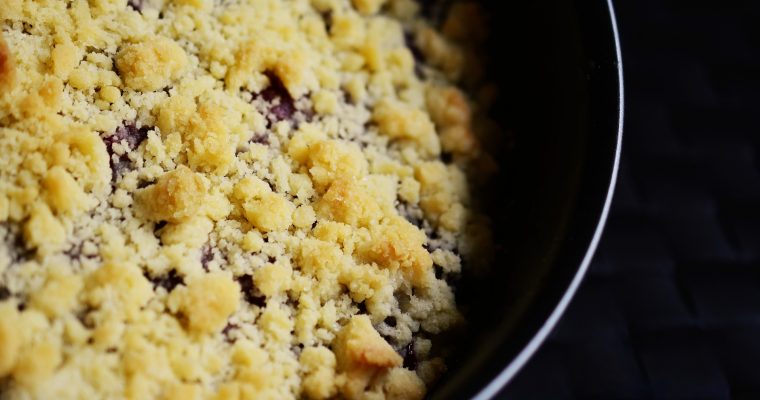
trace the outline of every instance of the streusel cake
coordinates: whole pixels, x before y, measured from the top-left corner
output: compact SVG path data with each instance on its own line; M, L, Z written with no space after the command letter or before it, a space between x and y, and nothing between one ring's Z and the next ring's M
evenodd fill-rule
M463 321L455 303L454 284L465 260L485 234L471 209L466 171L486 158L472 124L472 100L457 87L467 67L469 45L483 39L483 32L470 26L478 7L465 2L437 29L423 19L420 5L409 0L1 0L0 13L0 398L47 399L284 399L288 398L419 399L446 367L435 338Z

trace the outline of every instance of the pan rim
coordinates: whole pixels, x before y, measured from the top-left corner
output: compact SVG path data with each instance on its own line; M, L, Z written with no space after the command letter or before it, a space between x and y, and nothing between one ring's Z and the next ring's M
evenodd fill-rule
M558 323L578 289L589 267L599 243L608 217L617 181L622 145L624 113L624 95L623 66L620 39L615 11L612 0L607 0L607 4L615 49L615 63L617 67L618 81L618 122L616 144L611 177L601 214L592 238L579 267L564 294L545 322L519 354L493 379L472 398L476 400L486 400L491 399L504 387L508 384L527 363L540 347Z

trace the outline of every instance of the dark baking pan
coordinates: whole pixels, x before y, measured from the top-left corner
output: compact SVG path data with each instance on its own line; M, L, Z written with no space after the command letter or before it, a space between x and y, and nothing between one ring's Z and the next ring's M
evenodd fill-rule
M513 142L511 149L498 156L501 168L490 208L498 253L490 271L483 277L465 276L457 293L469 322L448 363L450 369L431 393L433 399L490 399L518 372L540 345L557 322L581 282L599 240L611 201L620 153L623 102L622 71L617 33L612 6L607 0L544 0L540 1L484 1L491 19L490 77L498 82L501 92L497 118Z

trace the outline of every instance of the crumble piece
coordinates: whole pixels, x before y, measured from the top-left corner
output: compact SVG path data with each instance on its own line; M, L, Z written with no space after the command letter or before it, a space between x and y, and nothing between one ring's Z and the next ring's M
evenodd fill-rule
M10 89L14 82L16 70L14 60L3 37L2 33L0 33L0 88L6 90Z
M338 371L341 371L344 381L341 388L342 393L349 399L355 399L360 397L375 376L386 371L391 368L401 366L403 359L375 330L367 316L355 315L338 334L333 344L333 349L336 358Z
M407 139L415 141L421 146L423 150L432 155L436 155L440 153L440 142L429 116L421 110L407 107L397 102L390 100L383 100L375 108L373 114L373 119L378 123L380 132L381 133L393 139Z
M187 64L187 57L183 49L173 41L163 37L153 37L145 39L141 42L125 46L116 56L116 66L127 87L134 90L145 91L154 91L165 87L180 77Z
M337 389L335 385L335 375L336 361L335 354L330 350L324 347L310 347L303 350L299 360L306 372L305 373L303 386L305 395L311 399L326 399L335 395Z
M184 316L189 331L200 334L213 333L222 329L230 315L237 309L240 299L240 292L239 285L225 275L217 273L196 277L189 281L186 287L179 288L172 292L172 297L169 301L170 307L176 303L177 311Z
M0 305L0 375L4 376L11 372L16 363L21 345L23 332L19 330L18 320L19 318L17 308L15 302L5 302Z
M155 183L136 193L136 200L141 206L146 217L153 220L160 221L180 222L184 219L196 215L203 203L206 192L206 185L202 177L185 166L180 166L179 168L163 175Z
M359 12L364 15L369 15L374 14L379 11L381 7L387 0L352 0L352 3Z

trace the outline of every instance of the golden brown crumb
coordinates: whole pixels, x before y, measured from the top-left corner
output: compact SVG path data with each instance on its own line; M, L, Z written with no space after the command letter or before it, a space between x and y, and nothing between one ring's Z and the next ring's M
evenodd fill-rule
M387 400L421 400L426 395L425 384L413 371L401 368L392 368L389 372L384 381L384 392Z
M0 32L0 88L7 90L12 87L15 81L15 76L16 70L14 60L6 41L4 40L2 32Z
M401 365L402 359L384 339L373 328L369 319L366 315L355 315L351 320L341 331L334 342L333 349L336 355L338 369L342 371L351 371L356 366L382 369Z
M28 247L39 247L47 245L58 245L64 242L66 233L64 228L58 219L56 219L46 204L42 203L38 203L30 213L30 217L24 225L24 238Z
M365 188L360 185L358 181L341 179L333 182L320 201L316 204L316 209L320 216L333 220L355 226L369 226L377 222L382 216L382 212L376 200L370 196Z
M128 45L120 51L116 58L116 65L127 86L131 89L145 91L154 91L167 86L175 79L179 78L187 63L187 58L183 49L173 41L162 37L153 37L138 43Z
M185 166L181 166L175 170L162 175L156 183L147 187L136 194L136 199L141 206L145 216L150 219L157 221L179 222L196 214L202 206L207 189L202 177Z
M254 226L265 232L286 229L292 224L292 216L295 210L294 205L282 195L269 192L261 195L247 202L244 206L246 219Z
M16 362L20 345L21 345L22 335L18 328L18 313L16 305L12 302L7 302L0 305L0 376L5 376L12 370Z
M455 80L459 79L463 71L464 62L465 58L462 52L457 46L450 42L434 29L427 27L418 31L416 38L416 43L425 56L428 61L433 65L441 68L451 80Z
M344 381L341 388L343 395L349 399L359 399L375 376L391 368L400 366L403 360L383 338L373 328L369 319L366 315L355 315L339 333L333 344L333 349L337 362L337 369L343 373Z
M443 129L441 133L441 143L443 150L451 153L468 155L473 156L477 154L478 147L479 147L477 139L470 129L466 126L460 125L456 125Z
M51 318L57 317L73 310L77 302L77 296L82 288L83 284L82 279L78 276L62 271L51 271L46 279L45 283L38 291L34 293L31 299L31 303Z
M352 3L357 10L361 13L365 15L370 15L376 13L380 8L387 0L352 0Z
M65 213L69 213L87 208L86 204L88 200L85 193L73 177L63 167L56 166L47 171L45 178L43 180L43 185L46 189L47 201L53 207L56 212Z
M398 102L390 100L383 100L374 108L373 119L379 124L380 133L394 139L406 139L411 140L419 144L422 150L432 155L437 155L440 151L440 143L435 131L433 124L428 115L420 110L408 107Z
M463 92L455 87L447 86L433 86L428 89L426 93L426 104L431 117L437 126L445 127L454 126L468 126L471 122L471 114L470 107Z
M347 180L360 178L366 174L367 164L361 152L357 146L348 145L337 140L327 140L317 142L310 146L306 165L314 183L320 191L338 178Z
M335 375L336 361L334 353L330 350L324 347L310 347L303 350L299 359L304 368L307 371L304 380L304 391L307 398L314 399L326 399L334 396L337 388L335 386Z
M67 79L71 73L81 60L80 50L72 44L68 43L57 44L52 50L51 55L52 70L55 75L62 79Z
M415 286L421 286L430 278L426 276L432 272L432 261L428 252L424 249L425 237L424 233L406 220L397 217L379 226L373 226L370 230L372 239L361 246L359 252L367 261L374 262L386 268L394 269L401 269Z
M202 276L192 279L185 288L181 288L173 292L170 304L176 299L178 306L178 310L185 318L187 322L187 327L191 332L200 333L213 333L222 329L230 315L237 309L240 298L240 290L238 284L225 275L216 273Z

